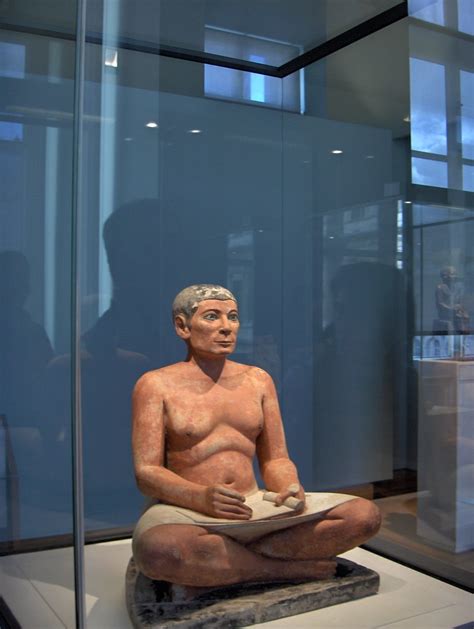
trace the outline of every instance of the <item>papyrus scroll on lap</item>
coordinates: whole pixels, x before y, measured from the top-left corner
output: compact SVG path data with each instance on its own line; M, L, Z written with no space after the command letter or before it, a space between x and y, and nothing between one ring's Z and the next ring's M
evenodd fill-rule
M324 517L324 513L340 504L352 500L354 496L343 494L319 492L306 494L306 505L303 512L296 512L284 506L277 507L273 504L263 500L264 491L260 490L248 496L246 502L254 510L251 520L241 521L215 518L184 508L171 505L155 504L149 507L140 518L134 530L133 541L134 547L139 538L150 528L161 525L182 524L201 526L212 532L224 534L243 544L252 542L269 533L295 526L304 522Z

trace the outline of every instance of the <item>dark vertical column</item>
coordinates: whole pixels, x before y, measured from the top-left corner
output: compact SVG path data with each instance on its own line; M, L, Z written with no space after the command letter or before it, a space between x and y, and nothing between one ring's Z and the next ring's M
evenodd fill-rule
M72 409L73 519L75 596L76 610L76 626L81 629L85 626L84 547L84 517L83 494L81 394L80 335L80 291L78 254L79 250L79 218L81 206L81 187L83 130L84 82L86 16L86 0L77 0L76 43L74 101L73 151L71 257L71 314L72 318L71 349L72 367L71 371Z

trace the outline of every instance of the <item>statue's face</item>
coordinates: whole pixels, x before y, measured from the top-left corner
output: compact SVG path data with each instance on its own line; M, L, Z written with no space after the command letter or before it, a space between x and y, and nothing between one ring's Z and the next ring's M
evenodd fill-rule
M448 285L454 283L457 279L457 272L455 268L453 267L449 267L444 270L444 271L442 275L442 278Z
M216 357L230 354L234 351L240 324L236 302L232 300L206 300L199 303L196 311L193 315L187 329L187 337L183 337L190 345L192 350L198 354Z

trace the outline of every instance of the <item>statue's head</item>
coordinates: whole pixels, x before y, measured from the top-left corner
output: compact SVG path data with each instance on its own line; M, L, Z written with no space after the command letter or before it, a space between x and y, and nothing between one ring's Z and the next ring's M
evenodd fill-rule
M210 357L214 357L229 354L234 350L236 342L239 325L237 301L234 295L227 289L219 285L205 284L198 284L183 289L176 297L173 303L173 318L176 332L180 338L187 342L189 350Z
M449 284L449 283L454 282L457 278L457 271L455 267L453 266L446 266L441 269L440 274L441 277L443 281Z

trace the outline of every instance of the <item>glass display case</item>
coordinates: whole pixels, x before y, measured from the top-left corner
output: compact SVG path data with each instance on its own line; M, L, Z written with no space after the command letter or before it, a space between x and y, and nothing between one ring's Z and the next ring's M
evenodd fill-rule
M171 301L180 288L200 281L226 285L239 297L242 329L235 359L268 370L278 388L289 448L306 490L344 491L376 500L384 515L384 526L369 547L465 587L472 582L474 511L474 257L474 70L472 5L464 0L401 3L345 1L344 20L332 2L262 3L177 2L135 3L113 0L37 3L24 0L0 6L0 158L4 176L0 206L0 554L0 563L13 574L18 553L58 550L62 567L48 573L49 582L71 591L64 613L84 625L84 543L128 538L145 502L135 486L130 445L130 395L140 374L179 360L183 353L170 324ZM14 611L18 582L9 581L2 598Z

